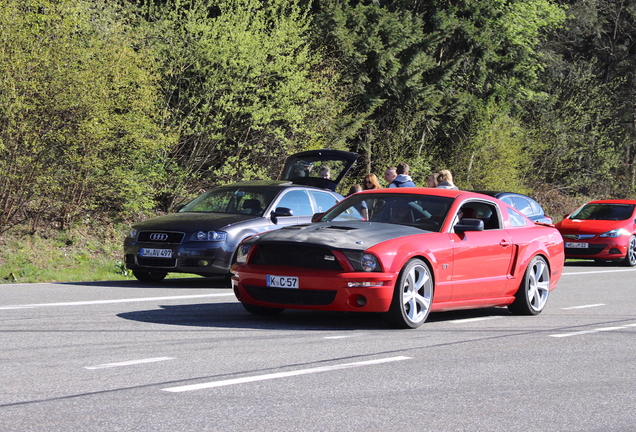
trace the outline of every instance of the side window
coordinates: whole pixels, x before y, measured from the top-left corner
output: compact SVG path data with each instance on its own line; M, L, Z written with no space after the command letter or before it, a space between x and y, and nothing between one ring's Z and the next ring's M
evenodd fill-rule
M288 208L292 210L294 216L309 216L313 215L313 210L306 190L293 190L286 193L281 199L277 205L277 207L284 207Z
M515 207L518 211L527 216L531 215L534 213L530 202L526 199L519 197L514 197L513 200L514 204L513 207Z
M325 192L315 191L310 191L310 193L314 199L316 203L317 208L316 209L316 213L322 212L326 211L336 204L338 201L334 196L330 194Z
M517 227L526 226L526 221L518 212L513 209L509 208L507 208L507 209L509 220L512 226Z
M483 202L469 202L462 205L463 217L466 218L472 218L481 219L484 223L484 229L489 230L500 229L501 225L498 213L495 205L490 204Z

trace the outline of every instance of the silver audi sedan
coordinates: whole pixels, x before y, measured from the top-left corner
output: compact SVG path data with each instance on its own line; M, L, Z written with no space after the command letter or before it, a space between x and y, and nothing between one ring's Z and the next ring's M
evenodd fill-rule
M235 258L238 244L249 236L288 226L309 223L315 213L323 213L344 198L334 190L338 184L357 160L358 154L331 150L318 150L295 154L289 157L282 176L283 180L238 183L214 188L197 197L175 213L150 219L132 226L124 242L125 263L137 279L144 282L157 282L163 280L168 273L187 273L205 276L228 275L229 269Z

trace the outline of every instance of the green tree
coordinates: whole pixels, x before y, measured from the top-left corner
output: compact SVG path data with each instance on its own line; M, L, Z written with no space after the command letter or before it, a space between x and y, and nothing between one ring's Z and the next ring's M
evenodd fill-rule
M0 9L0 114L1 133L0 156L0 230L27 218L35 224L43 217L58 220L63 226L90 211L132 212L151 206L155 182L162 182L156 163L161 160L166 142L155 117L157 97L150 59L143 57L134 48L134 34L125 22L125 11L99 1L0 0Z
M277 177L282 161L290 152L310 147L329 146L325 139L333 135L330 124L340 113L338 99L330 87L335 77L332 69L318 67L319 58L310 49L306 39L310 18L295 0L278 0L266 2L258 0L194 0L172 3L154 9L146 5L148 23L154 35L152 49L160 60L168 127L178 135L178 142L170 151L179 168L169 185L173 194L187 194L216 184L249 179ZM167 206L172 207L174 197L168 196Z

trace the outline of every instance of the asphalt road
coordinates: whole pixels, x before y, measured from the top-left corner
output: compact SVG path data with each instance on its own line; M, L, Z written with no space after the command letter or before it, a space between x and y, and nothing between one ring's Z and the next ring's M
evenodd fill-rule
M418 330L392 330L375 315L288 311L275 318L254 317L246 313L223 282L211 279L168 280L152 286L130 283L0 284L0 378L0 431L91 431L427 431L636 431L636 269L590 264L568 265L557 290L553 291L544 312L536 317L516 317L499 308L433 314Z

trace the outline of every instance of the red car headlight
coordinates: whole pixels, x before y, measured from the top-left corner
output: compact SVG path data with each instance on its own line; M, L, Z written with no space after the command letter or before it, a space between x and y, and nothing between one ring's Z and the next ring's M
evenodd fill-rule
M362 267L363 270L369 272L375 271L379 264L377 259L374 255L368 254L364 254L361 259L360 263Z
M630 235L630 233L626 230L623 228L619 228L621 229L616 229L605 232L599 235L599 238L617 238L624 235Z

